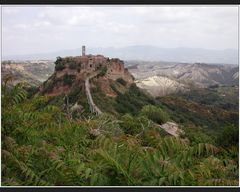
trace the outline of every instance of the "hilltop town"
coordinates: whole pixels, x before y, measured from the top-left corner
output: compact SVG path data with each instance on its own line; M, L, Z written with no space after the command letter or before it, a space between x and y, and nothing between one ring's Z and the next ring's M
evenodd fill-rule
M107 78L115 80L119 78L122 78L127 81L131 81L133 79L132 78L129 74L128 69L124 68L124 62L121 60L117 58L113 58L111 59L102 55L96 55L86 54L86 47L82 45L82 55L73 57L71 56L63 58L59 57L55 63L56 65L57 76L59 77L67 73L69 75L85 75L94 72L98 70L102 70L106 76Z
M40 86L40 93L46 94L50 96L55 96L68 93L72 87L76 87L76 86L80 87L87 80L96 77L101 77L102 83L102 89L106 89L112 91L108 84L108 80L117 81L115 80L121 79L128 84L133 84L134 80L133 76L128 72L128 69L124 68L124 62L117 58L109 58L102 55L96 55L86 54L86 47L82 45L82 55L73 57L74 56L63 57L65 58L57 57L55 64L55 70L52 76Z

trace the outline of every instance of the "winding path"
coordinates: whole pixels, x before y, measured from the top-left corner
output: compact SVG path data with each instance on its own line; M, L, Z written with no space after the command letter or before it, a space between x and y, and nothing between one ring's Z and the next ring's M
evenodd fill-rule
M90 107L90 110L91 112L97 114L95 115L100 115L102 112L95 104L92 98L91 92L90 91L90 87L89 80L97 75L99 73L93 73L92 75L88 76L85 80L85 89L87 97L88 103Z

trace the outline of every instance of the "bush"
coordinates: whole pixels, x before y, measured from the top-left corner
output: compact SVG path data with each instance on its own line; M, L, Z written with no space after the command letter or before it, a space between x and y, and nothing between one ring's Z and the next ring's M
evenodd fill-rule
M64 69L65 67L64 62L63 64L63 59L61 57L57 57L57 60L55 62L55 69L56 71L60 71Z
M149 121L145 116L138 116L126 115L122 117L120 122L113 116L106 114L94 117L88 115L85 119L70 119L66 114L62 112L60 107L47 104L47 98L43 97L35 97L32 99L26 99L26 93L19 84L11 89L6 90L6 86L2 85L2 159L2 186L18 186L22 185L27 186L105 186L175 186L218 185L222 186L231 185L239 185L239 180L238 151L237 147L229 148L228 152L211 144L203 143L193 145L189 145L188 141L170 136L162 137L157 130L151 129ZM228 134L224 137L234 136L227 139L236 140L238 127L228 127L222 134ZM119 123L126 133L134 134L145 132L141 135L124 135L119 128ZM100 135L92 137L90 133L95 133L91 130L100 130Z
M36 94L39 90L39 88L34 86L30 86L32 87L27 87L25 88L28 93L27 99L28 98L30 98Z
M81 91L81 88L77 86L73 88L72 88L70 93L68 95L69 101L70 103L74 103L78 100L78 96Z
M64 69L65 67L63 63L61 63L57 65L56 64L55 69L56 71L60 71Z
M169 115L160 108L152 105L147 105L143 107L140 113L143 115L144 115L149 119L156 123L161 124L167 122L169 119Z
M74 79L75 79L75 75L71 75L65 74L63 78L63 81L64 85L71 85Z
M57 83L55 82L54 82L50 80L51 81L47 81L44 85L44 88L42 92L43 93L47 93L51 91L52 91L52 90L54 87L54 83Z
M104 67L99 68L100 71L98 75L96 76L99 77L104 76L105 75L107 71L107 67L106 66Z
M237 146L238 146L239 140L239 133L238 126L230 125L226 126L225 126L221 133L218 135L217 139L217 143L220 145L224 147Z
M121 119L120 126L126 134L136 135L137 134L147 129L149 124L149 120L145 117L143 116L133 117L132 115L128 114L127 114L121 117Z
M125 79L120 78L119 77L116 81L124 86L128 83L124 80Z
M185 126L181 128L183 129L185 133L185 137L189 139L189 140L192 145L202 143L208 143L215 144L214 139L214 137L208 134L204 133L203 129L201 127L197 127L192 125L193 126Z
M155 104L155 100L150 96L147 95L143 92L134 84L132 84L128 91L123 94L118 93L118 95L116 99L116 103L115 107L116 111L122 114L126 113L130 113L135 115L138 114L141 109L144 105L151 104Z

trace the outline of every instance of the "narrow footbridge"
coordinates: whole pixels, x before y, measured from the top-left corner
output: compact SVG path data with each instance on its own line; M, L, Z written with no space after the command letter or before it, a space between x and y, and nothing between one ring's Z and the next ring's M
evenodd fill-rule
M95 72L97 73L94 73L89 76L85 79L85 89L87 97L88 103L89 104L91 113L93 113L97 115L100 115L102 112L95 104L92 98L91 92L90 91L90 87L89 80L97 75L99 73Z

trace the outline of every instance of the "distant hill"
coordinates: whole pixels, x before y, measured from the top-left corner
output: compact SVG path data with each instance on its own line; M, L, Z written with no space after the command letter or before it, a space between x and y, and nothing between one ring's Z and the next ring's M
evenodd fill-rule
M208 63L227 64L238 64L238 51L234 49L216 50L197 48L186 48L182 47L174 48L161 48L153 46L129 46L127 47L115 48L111 47L105 48L87 48L87 53L92 54L100 54L105 55L109 57L120 58L124 60L137 60L160 61L183 62L191 63L200 62ZM41 59L56 59L57 56L76 56L81 54L81 48L76 49L72 49L62 50L54 52L44 53L31 54L27 55L3 55L3 60L10 60L10 59L14 60Z
M136 80L137 85L141 88L145 89L154 96L162 96L181 91L184 91L192 87L206 87L219 85L220 86L238 86L239 73L238 72L238 65L215 65L200 63L191 64L187 63L160 62L138 61L127 61L125 66L128 66L130 72L132 73Z
M54 62L52 61L23 61L19 62L15 61L17 62L2 62L1 69L1 75L4 79L7 75L11 75L13 77L12 82L13 86L14 85L20 82L24 82L29 84L31 85L38 86L49 77L53 73L54 69Z

